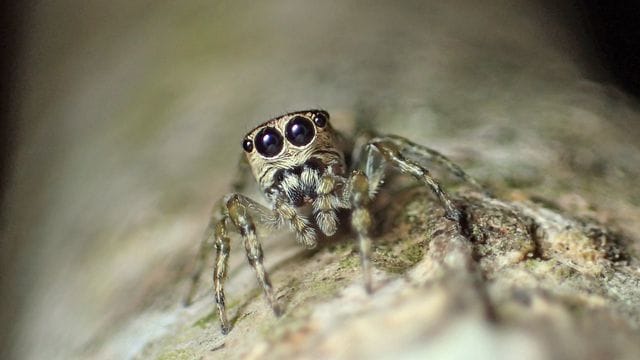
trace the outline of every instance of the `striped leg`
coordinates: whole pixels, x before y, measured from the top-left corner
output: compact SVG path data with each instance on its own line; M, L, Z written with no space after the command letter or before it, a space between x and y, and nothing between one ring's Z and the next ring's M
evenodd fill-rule
M455 176L479 190L483 192L487 193L486 189L472 177L467 174L464 170L445 156L437 151L404 138L396 135L388 135L383 137L384 140L391 142L399 148L403 152L410 153L433 162L442 166Z
M406 158L401 152L399 147L393 141L383 137L379 137L371 140L366 146L375 149L384 159L384 160L404 173L414 176L417 180L430 187L445 209L447 218L459 224L462 218L461 212L453 203L436 179L431 176L429 170L413 161ZM368 155L373 157L372 151L367 151Z
M321 177L316 188L317 197L313 204L313 213L319 228L325 235L330 236L334 235L338 228L338 217L336 212L338 208L346 207L336 190L337 186L337 180L334 175L326 174Z
M242 195L238 194L231 194L226 202L227 217L234 225L242 237L248 261L255 271L259 283L262 287L265 295L275 314L279 316L281 312L280 308L276 300L272 285L263 263L263 252L262 247L256 235L255 225L248 211L254 202ZM225 310L223 285L226 273L226 265L229 251L228 240L225 223L223 218L218 224L216 228L216 240L220 239L221 246L214 271L214 281L216 292L216 299L221 316L221 320L227 316L223 316ZM222 323L222 332L225 333L229 330L228 324Z
M352 205L351 222L352 229L357 233L358 239L360 256L365 288L368 293L372 292L371 268L370 264L371 248L370 230L372 222L371 215L367 207L370 199L369 194L369 182L366 176L360 171L354 171L349 180L349 186L350 194L349 199Z
M228 260L230 251L230 239L228 233L228 227L231 223L242 236L248 261L255 271L259 283L262 287L266 297L276 315L280 315L281 311L277 303L270 280L263 263L263 253L261 245L256 235L254 222L249 214L248 208L264 214L266 210L255 202L248 198L239 194L231 194L225 198L222 219L217 222L211 220L204 237L199 253L197 266L193 276L190 290L185 300L186 305L190 304L205 263L206 257L211 248L211 238L213 238L216 251L216 256L213 275L215 298L221 323L221 332L226 335L230 329L230 325L226 312L226 306L224 290L224 285L227 275Z
M317 247L317 235L315 230L311 225L307 218L299 214L294 206L278 198L275 201L273 211L273 219L268 222L275 224L277 228L283 224L288 224L291 230L295 232L298 242L310 249Z
M221 324L221 330L224 335L230 330L230 325L226 313L226 305L224 291L224 281L226 281L228 260L230 251L230 240L227 233L226 223L229 218L225 217L217 223L215 230L215 239L216 256L213 277L215 297Z
M222 219L216 222L212 217L203 237L202 243L199 251L195 270L192 276L190 289L184 301L184 305L188 306L192 303L197 287L197 286L205 265L207 256L212 249L212 239L216 250L216 255L213 276L215 298L218 309L222 333L224 334L228 333L230 326L226 313L225 298L223 288L227 273L227 266L230 249L230 240L227 231L227 225L229 217L224 214Z

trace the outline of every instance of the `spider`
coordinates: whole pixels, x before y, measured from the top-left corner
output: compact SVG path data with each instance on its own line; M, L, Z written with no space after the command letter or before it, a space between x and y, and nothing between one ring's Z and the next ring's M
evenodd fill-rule
M339 227L338 211L351 211L350 224L357 236L365 290L372 293L371 267L370 263L371 243L370 232L372 217L367 207L383 183L385 172L389 166L414 177L432 190L445 210L445 217L460 226L462 214L441 186L419 162L411 159L428 160L441 165L458 177L477 187L482 188L459 167L438 152L398 136L371 136L365 140L351 142L331 127L329 113L323 110L308 110L289 113L269 120L250 131L242 141L247 163L262 192L270 204L268 208L241 193L232 193L223 197L221 217L212 217L205 233L185 305L190 304L213 241L216 251L213 275L215 298L223 335L228 334L230 326L226 311L224 287L230 250L230 230L238 231L243 239L248 261L255 271L258 282L277 317L283 313L278 303L267 271L263 263L263 250L256 232L255 221L274 228L289 227L295 234L299 243L308 248L315 248L321 232L326 238L334 235Z

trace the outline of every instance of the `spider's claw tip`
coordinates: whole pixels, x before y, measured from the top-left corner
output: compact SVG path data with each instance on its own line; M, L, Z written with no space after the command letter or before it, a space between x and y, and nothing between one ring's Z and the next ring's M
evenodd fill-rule
M282 316L284 312L281 307L282 306L276 305L274 305L273 308L274 314L278 317Z
M373 293L373 288L371 284L365 284L365 288L366 292L368 295L372 295Z

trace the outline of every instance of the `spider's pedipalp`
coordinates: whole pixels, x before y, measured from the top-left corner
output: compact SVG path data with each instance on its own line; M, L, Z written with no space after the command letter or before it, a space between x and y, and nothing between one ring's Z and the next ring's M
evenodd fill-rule
M323 233L328 236L334 235L338 229L338 217L337 213L338 209L345 206L337 191L339 179L335 176L330 174L324 174L319 181L316 190L317 197L313 202L313 212L318 226Z
M273 215L277 224L288 224L293 231L295 232L298 242L308 248L314 248L317 244L317 235L315 230L307 218L299 214L294 206L285 202L279 199L274 202Z

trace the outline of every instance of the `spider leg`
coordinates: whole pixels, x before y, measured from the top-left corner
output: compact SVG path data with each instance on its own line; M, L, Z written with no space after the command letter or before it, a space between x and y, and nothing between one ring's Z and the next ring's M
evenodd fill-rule
M191 279L189 290L183 301L183 306L189 306L192 304L200 278L206 264L207 256L213 248L212 244L214 236L215 226L216 223L214 218L212 217L203 235L200 247L198 251L196 263Z
M380 167L377 168L367 165L373 162L376 153L381 155L385 162L390 164L402 172L413 176L419 181L428 186L438 198L446 212L445 217L459 224L463 216L460 211L454 204L437 180L431 176L429 170L412 160L406 158L402 153L400 148L395 141L387 137L379 137L373 139L366 145L365 151L368 156L366 160L367 163L366 169L376 174L381 172ZM374 152L369 150L375 149Z
M248 262L254 269L258 282L262 287L266 297L274 312L278 317L282 312L276 300L270 279L263 263L263 252L262 247L256 235L255 225L249 210L259 213L263 220L269 210L252 200L240 194L230 194L224 198L222 214L222 218L216 222L212 219L205 234L198 258L198 263L192 279L191 287L184 304L190 304L196 289L196 285L203 270L207 254L211 249L212 237L216 251L216 256L213 274L215 297L221 323L221 330L225 335L230 329L230 324L227 316L224 289L224 283L226 279L228 261L230 250L229 225L233 225L233 229L237 230L242 236Z
M227 221L229 218L225 216L216 224L215 231L215 240L216 256L213 275L215 298L221 325L221 330L224 335L230 330L230 326L226 312L226 305L224 291L224 285L227 275L227 268L230 249L230 241L227 230Z
M442 166L452 174L461 180L471 185L480 191L487 193L487 191L484 186L477 182L474 178L469 175L459 166L438 151L422 145L413 142L400 136L394 135L385 135L384 139L392 142L402 150L400 151L406 151L413 154L433 162Z
M212 216L203 235L196 259L194 270L191 277L191 281L188 292L183 301L183 306L190 306L196 293L201 276L207 262L208 256L215 246L217 247L216 239L217 223L216 216ZM245 156L239 158L233 178L232 186L235 192L243 191L247 186L249 181L252 177L251 170ZM266 209L260 205L254 202L252 205L260 212L264 213ZM216 213L218 206L215 206L212 213ZM223 207L222 214L226 213Z
M351 224L353 230L357 233L365 287L368 292L372 292L371 267L370 263L371 245L370 230L372 222L372 216L367 206L383 182L386 165L392 165L404 173L412 175L421 182L426 185L434 192L445 209L447 218L455 222L458 227L462 218L461 212L454 204L437 180L431 176L429 170L412 160L405 157L403 151L412 152L442 165L457 176L480 189L483 189L476 181L465 173L462 169L438 152L416 144L397 136L389 136L385 137L374 137L354 150L354 158L359 165L360 169L353 172L344 190L343 198L349 200L352 209Z
M367 206L370 200L369 191L369 181L362 171L355 170L349 179L348 186L349 200L352 204L351 223L353 230L357 233L359 246L359 250L365 288L368 293L372 293L371 267L370 263L371 249L370 229L372 222L372 218Z

